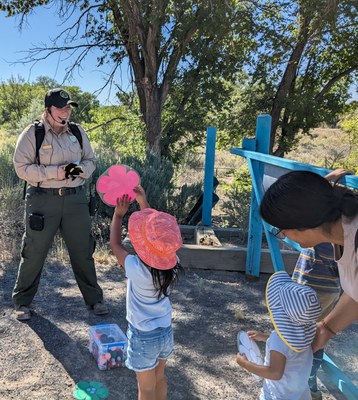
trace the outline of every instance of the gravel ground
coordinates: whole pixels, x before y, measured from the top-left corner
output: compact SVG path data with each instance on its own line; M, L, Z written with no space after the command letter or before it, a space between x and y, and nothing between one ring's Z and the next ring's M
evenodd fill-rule
M109 316L97 317L86 309L69 265L49 262L44 270L39 291L33 303L35 314L29 322L21 323L14 318L12 309L11 292L16 276L17 264L2 262L0 266L1 282L0 287L1 301L0 338L0 399L70 400L76 383L80 381L99 381L109 389L109 400L131 400L137 398L135 374L123 367L107 371L100 371L88 350L88 330L90 326L102 323L117 323L125 332L125 280L123 271L115 265L97 265L98 275L110 312ZM169 360L167 369L168 385L168 399L175 400L207 399L212 400L257 399L260 385L250 374L239 368L235 361L237 331L251 329L270 330L271 326L264 302L264 288L269 276L263 275L258 282L247 282L243 273L203 270L187 270L172 296L176 352ZM358 386L358 323L335 337L329 346L328 353ZM320 386L327 400L343 400L343 396L334 392L327 382L325 375L320 373ZM244 318L239 321L235 316L239 310Z

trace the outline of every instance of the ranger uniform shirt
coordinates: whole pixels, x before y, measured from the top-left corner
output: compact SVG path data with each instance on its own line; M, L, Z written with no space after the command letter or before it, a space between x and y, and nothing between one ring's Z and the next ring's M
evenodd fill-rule
M83 185L85 180L89 178L95 169L95 156L87 136L83 129L78 125L83 141L83 150L80 144L67 125L61 133L55 133L50 125L46 120L42 120L44 125L45 133L44 139L39 150L40 166L36 161L36 150L35 127L33 124L29 126L22 132L17 141L13 159L15 170L20 179L27 181L32 186L39 186L45 188L76 187ZM70 163L76 163L82 167L83 173L78 176L75 180L69 179L59 180L58 175L59 169Z

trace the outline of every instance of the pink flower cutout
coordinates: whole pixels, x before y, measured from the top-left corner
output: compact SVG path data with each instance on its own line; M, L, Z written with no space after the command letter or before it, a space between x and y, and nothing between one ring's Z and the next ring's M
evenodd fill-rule
M140 184L140 178L137 172L129 167L125 165L114 165L107 169L103 175L98 179L96 187L99 194L103 202L111 206L116 206L116 200L126 194L130 197L132 202L136 196L133 189Z

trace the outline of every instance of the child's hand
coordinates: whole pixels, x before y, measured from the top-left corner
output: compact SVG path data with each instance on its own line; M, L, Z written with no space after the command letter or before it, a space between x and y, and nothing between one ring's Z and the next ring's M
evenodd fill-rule
M248 336L250 340L266 342L270 335L269 334L257 331L248 331Z
M120 218L124 218L123 217L126 213L127 212L131 201L129 196L127 195L123 195L121 199L118 198L117 200L117 204L115 208L115 215Z
M242 367L246 368L246 364L248 361L248 360L245 354L243 354L237 353L236 358L236 362Z
M259 341L266 341L267 337L267 335L258 331L248 331L247 333L250 340Z
M140 185L139 185L133 189L136 195L136 201L137 201L139 205L141 210L150 207L148 201L147 201L145 192L142 186Z

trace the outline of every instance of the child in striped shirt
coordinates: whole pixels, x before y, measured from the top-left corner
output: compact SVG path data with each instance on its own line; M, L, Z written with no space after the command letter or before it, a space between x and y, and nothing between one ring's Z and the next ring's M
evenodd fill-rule
M307 248L302 250L296 264L292 277L293 280L301 284L312 287L316 291L321 307L321 313L317 321L324 319L334 307L339 299L341 291L341 287L339 279L338 268L333 256L333 248L331 243L321 243L312 248ZM321 399L322 395L317 386L317 378L316 374L322 363L324 351L325 350L321 349L313 354L313 363L309 381L309 385L313 400Z

